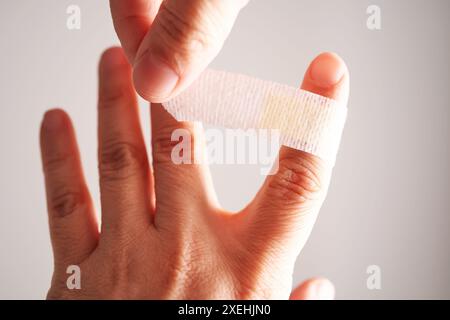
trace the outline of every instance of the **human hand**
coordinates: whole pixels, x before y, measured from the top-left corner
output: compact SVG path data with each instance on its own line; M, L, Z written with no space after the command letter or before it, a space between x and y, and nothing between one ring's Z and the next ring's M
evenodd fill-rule
M207 66L219 52L231 29L240 10L247 4L248 0L145 0L110 0L111 11L115 29L130 63L134 66L134 82L137 92L145 99L152 102L165 102L189 86Z
M182 128L190 132L196 148L202 148L202 129L196 124L176 121L158 103L151 106L153 165L150 167L138 117L137 100L132 82L131 68L121 48L113 48L104 53L99 66L99 94L98 111L99 165L102 217L101 229L99 233L90 196L83 175L73 127L67 115L61 110L47 111L41 129L41 147L46 186L50 228L54 257L54 272L48 298L216 299L282 299L290 296L294 263L309 235L327 190L331 169L313 155L286 147L280 148L278 173L269 176L256 196L247 207L238 213L225 212L217 203L207 165L201 164L174 164L171 160L172 147L171 134L176 129ZM314 60L305 75L302 88L334 99L347 100L349 76L344 63L334 54L323 54ZM331 298L334 293L333 286L325 279L311 279L294 291L290 298ZM68 265L78 265L81 270L81 290L69 290L66 285Z

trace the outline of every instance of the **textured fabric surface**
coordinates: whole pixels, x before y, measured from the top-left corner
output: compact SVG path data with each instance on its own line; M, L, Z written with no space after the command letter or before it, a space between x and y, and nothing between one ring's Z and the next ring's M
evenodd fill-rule
M347 107L334 100L309 92L273 82L258 79L243 75L208 69L184 92L162 105L179 121L199 121L210 125L236 129L275 129L279 130L281 144L313 154L332 164L334 164L347 114Z

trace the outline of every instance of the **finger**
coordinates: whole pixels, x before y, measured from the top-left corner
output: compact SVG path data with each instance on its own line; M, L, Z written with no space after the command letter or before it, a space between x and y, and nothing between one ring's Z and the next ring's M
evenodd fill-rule
M110 0L110 6L114 27L130 63L133 63L137 51L143 39L149 30L152 23L159 9L162 0L129 0L125 1L121 0Z
M151 109L152 137L152 146L156 201L156 214L155 223L158 228L173 230L177 225L186 228L186 223L191 222L202 212L207 212L208 208L217 207L217 201L209 169L206 163L204 154L205 150L203 129L200 123L179 122L174 118L159 104L152 104Z
M98 229L89 192L84 179L74 131L69 118L64 111L55 109L47 112L44 117L41 127L40 137L41 151L45 180L50 231L55 261L56 265L60 265L64 268L71 264L77 264L84 260L96 247L98 236Z
M149 32L144 38L136 55L134 67L134 78L137 91L145 99L152 102L164 102L179 93L191 83L206 67L218 53L229 33L239 12L249 0L231 0L227 1L217 0L164 0Z
M250 211L254 221L252 226L254 233L258 234L266 240L269 236L280 245L290 251L296 257L306 241L313 226L318 212L326 194L331 173L331 168L314 155L284 146L280 148L278 170L274 175L268 177L251 205ZM349 88L349 76L345 64L337 55L330 53L324 53L315 58L306 73L302 85L302 89L324 96L341 101L346 104ZM295 245L295 250L290 250L293 248L289 244Z
M148 227L151 220L152 208L151 204L153 199L148 159L139 119L137 101L131 78L131 68L127 61L121 48L111 48L104 53L101 59L99 69L99 101L98 105L99 165L102 212L102 231L112 231L115 237L123 236L128 237L134 236Z
M334 286L331 281L325 278L313 278L304 282L300 285L291 293L290 300L334 300L335 296L335 290Z

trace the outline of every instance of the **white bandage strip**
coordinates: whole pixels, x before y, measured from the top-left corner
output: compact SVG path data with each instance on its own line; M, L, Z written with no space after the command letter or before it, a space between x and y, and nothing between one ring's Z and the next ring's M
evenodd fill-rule
M210 125L238 129L280 129L280 144L311 153L334 165L335 160L347 114L347 107L334 100L309 92L273 82L261 80L243 75L208 69L185 91L171 100L163 104L167 111L173 115L178 121L199 121Z

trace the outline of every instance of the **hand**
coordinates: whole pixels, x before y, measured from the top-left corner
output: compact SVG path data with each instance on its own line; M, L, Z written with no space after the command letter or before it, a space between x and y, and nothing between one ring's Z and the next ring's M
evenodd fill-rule
M164 102L182 91L201 73L219 52L230 31L239 12L246 4L248 0L145 0L110 0L111 11L115 28L129 61L134 67L134 77L136 90L145 99L152 102Z
M278 172L267 179L253 201L239 213L224 212L218 205L207 166L199 164L174 164L171 160L171 134L175 129L182 128L190 131L196 148L201 148L202 130L197 124L176 121L158 103L151 106L153 164L150 168L138 116L138 106L131 78L131 68L120 48L114 48L105 52L99 66L99 94L98 111L99 163L102 217L101 229L99 233L90 196L84 180L73 128L67 115L61 110L47 111L43 121L41 131L41 147L46 186L50 229L54 255L54 274L48 298L129 298L162 299L170 298L203 299L237 299L288 298L290 294L294 263L309 235L326 192L331 173L328 167L313 155L286 147L280 148ZM314 60L305 75L302 88L335 99L347 99L349 77L344 63L335 54L322 54ZM326 279L312 279L292 293L292 298L328 298L333 296L333 287ZM69 290L66 285L68 265L78 265L81 270L81 290Z

